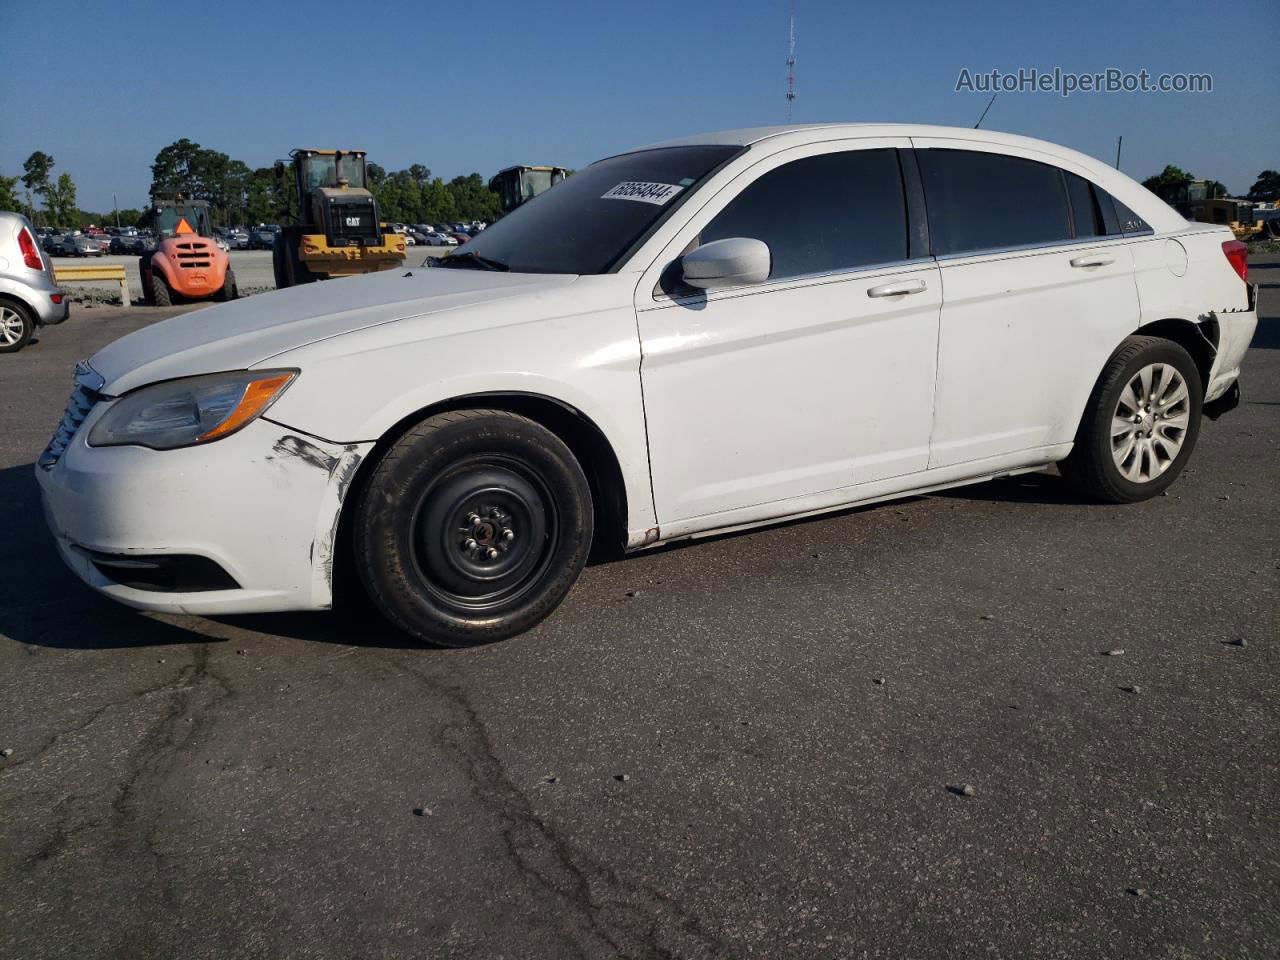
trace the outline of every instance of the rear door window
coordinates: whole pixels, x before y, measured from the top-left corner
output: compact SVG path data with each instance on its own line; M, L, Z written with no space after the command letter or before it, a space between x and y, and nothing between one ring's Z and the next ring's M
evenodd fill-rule
M772 256L771 280L821 273L836 272L908 259L907 211L897 150L890 148L835 152L791 161L765 174L742 190L701 232L700 243L735 237L757 238L769 246Z
M961 150L931 148L916 151L925 193L932 250L937 256L1067 241L1073 237L1068 201L1061 171L1054 166L1002 154Z

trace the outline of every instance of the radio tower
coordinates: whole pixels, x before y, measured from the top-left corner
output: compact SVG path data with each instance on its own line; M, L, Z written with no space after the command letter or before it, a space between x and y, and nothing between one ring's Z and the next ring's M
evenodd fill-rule
M787 103L787 122L792 123L792 111L793 103L796 97L794 70L796 61L795 56L795 0L791 0L790 9L790 19L787 66L787 88L785 96Z

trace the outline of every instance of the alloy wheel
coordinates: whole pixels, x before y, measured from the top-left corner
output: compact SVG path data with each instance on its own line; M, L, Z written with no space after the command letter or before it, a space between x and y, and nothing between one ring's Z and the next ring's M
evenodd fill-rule
M0 344L7 346L12 346L18 343L22 337L24 330L24 319L15 311L7 307L0 307Z
M1112 419L1111 450L1114 461L1121 474L1132 483L1146 483L1162 475L1177 458L1186 439L1191 413L1191 398L1186 382L1175 366L1165 363L1152 363L1137 371L1121 392Z

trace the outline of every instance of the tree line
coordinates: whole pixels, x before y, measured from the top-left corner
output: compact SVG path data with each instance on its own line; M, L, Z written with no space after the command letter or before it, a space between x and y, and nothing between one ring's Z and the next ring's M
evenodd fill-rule
M214 223L227 226L290 222L297 216L296 187L291 163L254 168L219 151L208 149L183 137L159 151L152 166L151 200L161 191L178 189L209 203ZM382 216L387 220L412 223L456 220L495 220L501 212L500 200L478 173L456 177L446 183L421 164L413 164L405 170L390 172L370 161L366 169L369 188L377 199Z
M118 211L120 226L147 226L150 208L158 193L177 190L209 203L214 225L231 226L292 222L298 213L292 165L252 168L228 155L183 138L161 149L151 165L152 180L145 209L125 208ZM389 171L375 163L367 163L368 187L377 199L383 219L397 222L424 223L480 220L492 223L501 213L501 201L478 172L444 181L423 164L412 164L406 170ZM24 163L22 176L0 176L0 209L22 212L37 225L70 228L116 223L117 212L97 213L78 208L75 183L65 171L54 177L55 158L37 150Z
M250 168L246 163L183 138L161 149L151 166L152 180L147 207L120 209L118 215L121 226L146 226L151 203L159 191L179 189L210 204L214 224L225 226L291 222L298 212L292 166ZM477 172L445 182L420 163L392 173L369 161L366 175L384 218L394 222L419 223L480 220L491 223L501 214L501 201ZM24 162L21 176L0 176L0 209L25 213L36 225L78 228L93 224L115 223L117 214L85 211L78 207L75 183L66 171L54 176L55 158L38 149ZM1161 173L1143 180L1143 186L1166 197L1193 180L1192 175L1170 164ZM1280 172L1269 169L1260 173L1244 198L1255 202L1280 200ZM1228 196L1225 185L1211 180L1210 196Z

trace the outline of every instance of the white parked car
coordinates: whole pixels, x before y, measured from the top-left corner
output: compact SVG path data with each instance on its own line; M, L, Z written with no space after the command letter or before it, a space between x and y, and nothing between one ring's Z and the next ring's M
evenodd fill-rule
M36 469L53 532L65 561L95 589L137 608L212 614L330 607L335 566L351 562L375 602L396 625L424 640L460 645L509 637L543 620L568 593L593 547L626 550L1058 465L1070 482L1104 502L1140 501L1167 489L1191 456L1206 402L1213 413L1229 407L1257 317L1242 247L1225 227L1189 223L1141 186L1103 163L1046 142L970 129L888 125L834 125L732 131L677 140L602 160L516 210L431 266L309 284L166 320L116 341L79 366L66 415Z

